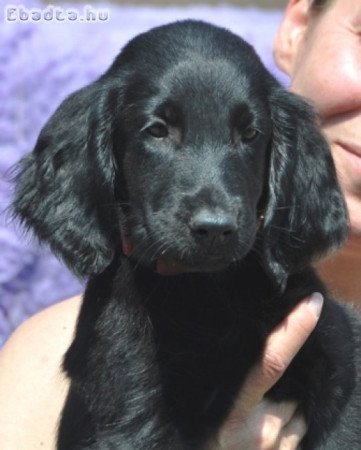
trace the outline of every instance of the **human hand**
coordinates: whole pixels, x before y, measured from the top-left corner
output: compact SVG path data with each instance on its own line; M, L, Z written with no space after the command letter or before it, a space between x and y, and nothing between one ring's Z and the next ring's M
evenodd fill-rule
M292 401L274 403L264 398L265 394L281 377L316 325L322 309L323 299L321 295L317 293L299 303L284 320L269 336L266 342L263 356L260 362L251 369L229 415L213 440L206 447L210 450L296 450L307 430L306 422L298 409L297 403Z

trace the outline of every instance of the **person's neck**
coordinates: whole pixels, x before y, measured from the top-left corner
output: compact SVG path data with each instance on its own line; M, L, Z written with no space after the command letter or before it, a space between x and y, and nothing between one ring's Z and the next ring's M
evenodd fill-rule
M351 303L361 309L361 236L350 236L346 245L337 253L321 261L316 268L321 278L325 283L329 289L332 296L337 299Z

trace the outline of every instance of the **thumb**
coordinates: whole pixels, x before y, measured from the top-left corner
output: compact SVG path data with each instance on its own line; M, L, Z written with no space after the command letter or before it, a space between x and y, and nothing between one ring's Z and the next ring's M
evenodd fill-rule
M252 368L247 376L244 384L234 406L233 411L238 410L238 414L247 415L250 410L261 401L264 395L280 378L303 345L315 327L320 316L323 304L323 296L319 293L314 293L309 297L300 302L276 328L272 332L268 337L265 344L263 355L258 363Z

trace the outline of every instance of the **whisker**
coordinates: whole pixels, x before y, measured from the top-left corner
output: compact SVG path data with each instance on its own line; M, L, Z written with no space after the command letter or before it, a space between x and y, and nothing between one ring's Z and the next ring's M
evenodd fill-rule
M161 238L159 238L159 239L153 242L142 249L141 247L144 245L144 242L141 243L133 249L133 251L138 253L139 252L139 256L137 258L137 263L135 267L135 269L139 267L139 264L143 261L148 257L151 261L155 259L156 254L162 252L167 245L167 244L163 242ZM143 251L139 251L139 249L140 248ZM152 252L152 254L149 253Z

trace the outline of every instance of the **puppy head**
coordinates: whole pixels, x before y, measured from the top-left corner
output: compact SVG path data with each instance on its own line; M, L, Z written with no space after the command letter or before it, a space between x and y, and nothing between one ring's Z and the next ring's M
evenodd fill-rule
M84 275L101 272L110 262L121 241L132 244L132 256L147 264L162 260L170 260L197 271L220 270L247 254L254 245L257 234L261 236L265 266L277 283L283 284L288 274L311 262L312 258L341 243L346 229L345 208L336 180L333 165L326 143L315 127L313 114L302 100L282 90L265 69L249 45L228 31L199 22L186 21L157 28L137 37L128 44L109 69L99 80L66 99L43 129L33 153L20 163L14 211L78 274ZM259 218L262 209L265 221L260 228Z
M266 95L252 95L253 90L262 91L262 84L256 80L251 84L251 77L242 79L238 70L224 58L220 59L216 56L208 61L206 55L198 54L194 57L179 61L157 78L161 89L149 97L138 99L139 85L124 88L130 106L120 121L123 125L123 133L118 141L126 142L126 150L120 157L116 155L117 165L121 169L126 193L118 192L120 202L129 202L130 210L123 224L123 233L133 246L132 256L147 264L165 261L180 264L189 271L214 271L226 268L232 261L242 258L253 245L257 230L258 207L265 184L267 147L271 134L271 125Z

